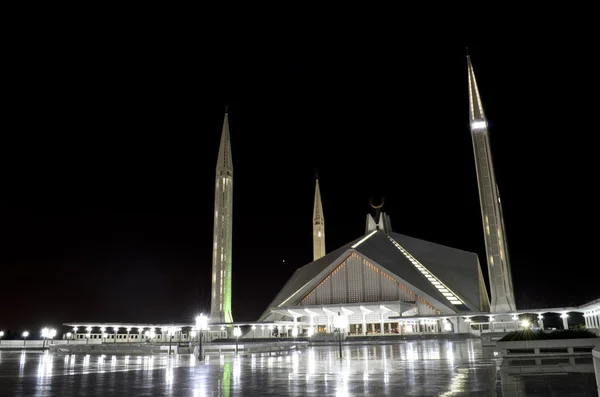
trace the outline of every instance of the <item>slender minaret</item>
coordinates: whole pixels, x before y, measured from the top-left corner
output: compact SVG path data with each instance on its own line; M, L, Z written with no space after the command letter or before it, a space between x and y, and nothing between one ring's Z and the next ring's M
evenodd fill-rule
M316 180L315 198L314 202L313 223L313 260L315 261L320 258L326 255L325 246L325 228L322 204L318 180L318 176Z
M228 114L226 110L224 121L216 169L215 205L213 247L212 287L210 323L228 323L233 322L231 310L232 234L232 209L233 171L230 140Z
M488 132L488 125L484 113L470 57L467 55L469 90L470 116L470 126L474 150L484 232L491 291L491 312L510 312L516 310L508 252L500 199L494 171Z

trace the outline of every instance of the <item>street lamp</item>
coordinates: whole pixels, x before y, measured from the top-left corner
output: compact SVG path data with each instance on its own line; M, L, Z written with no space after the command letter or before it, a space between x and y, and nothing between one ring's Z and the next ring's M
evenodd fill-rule
M66 337L67 335L67 345L68 345L70 340L72 336L72 333L71 332L67 332Z
M52 342L52 338L53 340L56 335L56 331L53 327L51 330L50 328L46 334L46 338L50 339L50 343L48 344L49 346ZM43 349L43 346L42 347Z
M169 355L171 355L172 349L172 341L177 328L173 327L168 327L167 329L167 333L169 337Z
M234 332L233 330L234 335L236 338L236 347L235 352L237 356L238 350L238 340L240 335L241 337L241 329L238 327L234 327Z
M200 315L196 317L196 325L195 327L199 334L198 340L199 346L199 352L198 359L202 361L204 360L202 341L203 341L203 331L207 329L208 329L208 318L205 314L200 314Z
M348 320L346 316L342 316L340 312L339 311L337 316L334 316L333 320L334 328L337 328L339 337L339 349L340 359L342 359L342 351L341 334L343 329L347 328L348 324Z
M4 331L0 331L0 345L1 343L2 338L4 335Z
M42 342L43 340L42 349L46 348L45 347L45 343L46 339L49 335L49 329L45 327L41 330Z
M24 331L22 334L22 335L24 342L24 348L26 345L26 340L29 335L29 332L28 331Z
M86 329L87 332L86 337L86 345L89 344L89 340L91 336L91 334L92 328L88 326Z

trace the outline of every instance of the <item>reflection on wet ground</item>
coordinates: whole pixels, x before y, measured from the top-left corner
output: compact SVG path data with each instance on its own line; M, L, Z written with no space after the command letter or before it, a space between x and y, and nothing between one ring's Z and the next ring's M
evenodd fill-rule
M0 396L153 396L157 395L202 397L209 396L284 396L288 395L343 396L490 396L597 396L594 375L586 372L586 363L506 363L499 372L500 360L489 351L483 350L477 338L461 341L430 340L401 342L397 344L365 346L343 346L344 359L340 361L337 347L318 347L277 357L257 356L210 356L204 364L189 355L171 356L131 356L63 355L43 353L0 352Z

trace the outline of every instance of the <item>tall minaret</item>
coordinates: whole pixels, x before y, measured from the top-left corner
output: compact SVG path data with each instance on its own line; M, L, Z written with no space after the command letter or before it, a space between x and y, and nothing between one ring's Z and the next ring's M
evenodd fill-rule
M474 150L484 232L491 291L491 312L510 312L516 310L508 252L500 199L494 172L489 138L487 121L485 117L470 57L467 55L469 90L470 114L470 126Z
M211 311L208 323L228 323L233 322L231 309L232 238L232 204L233 174L228 115L226 110L224 120L216 170L215 205L213 247Z
M314 202L313 223L313 259L314 261L326 255L325 246L325 226L320 192L318 180L318 176L316 180L315 198Z

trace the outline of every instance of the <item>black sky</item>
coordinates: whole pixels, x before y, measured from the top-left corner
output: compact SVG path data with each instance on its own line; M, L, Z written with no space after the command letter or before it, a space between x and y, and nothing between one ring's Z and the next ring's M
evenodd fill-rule
M2 315L0 327L15 329L74 321L154 322L189 321L209 304L215 166L225 104L229 105L234 170L233 319L256 320L294 270L312 260L313 170L318 167L325 214L328 252L362 235L369 196L384 195L395 232L478 253L487 274L471 140L468 128L467 76L464 44L407 46L394 40L329 37L311 42L243 39L217 48L193 37L151 37L140 34L76 36L56 37L35 36L6 59L4 121L1 150L0 249ZM571 48L574 59L555 43L469 46L490 126L495 167L503 203L518 308L576 305L598 298L595 215L597 175L595 143L597 106L598 60L584 46Z

